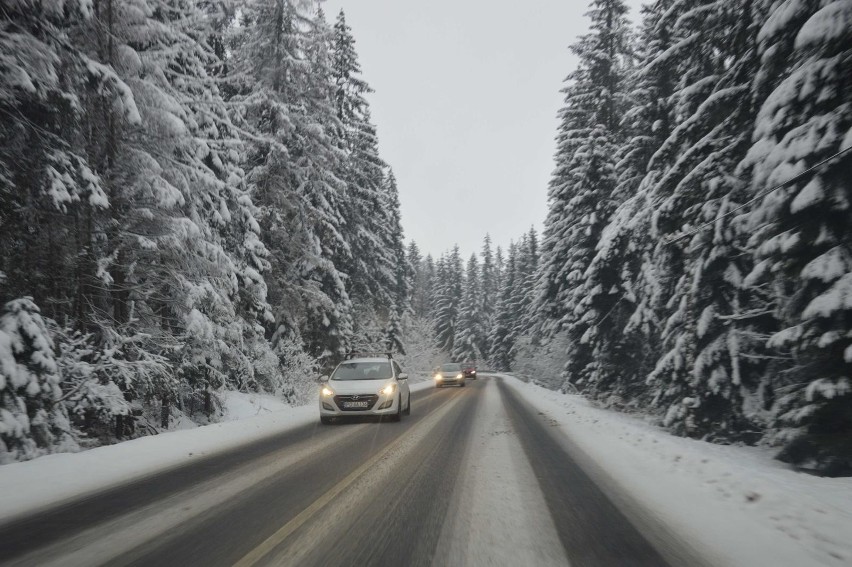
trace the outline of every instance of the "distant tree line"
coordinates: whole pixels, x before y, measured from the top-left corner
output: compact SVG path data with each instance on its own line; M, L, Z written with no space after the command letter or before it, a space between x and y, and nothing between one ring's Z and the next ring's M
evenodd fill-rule
M468 263L465 278L457 248L434 262L409 247L409 260L415 267L414 310L432 316L440 346L457 358L486 358L499 369L522 369L547 386L580 392L611 408L652 413L673 433L723 443L767 443L781 448L779 459L827 475L852 474L852 111L852 26L852 4L844 0L655 0L643 8L641 26L631 29L624 0L593 0L589 8L590 31L571 47L580 62L565 82L553 175L549 187L549 209L540 245L532 232L494 262L487 240L477 269L475 256Z
M316 371L353 347L380 347L400 343L400 323L408 304L408 275L395 177L381 158L366 96L371 91L360 72L354 39L342 11L331 26L311 0L100 0L12 0L0 14L0 307L0 463L29 458L47 452L95 444L166 428L179 410L202 421L215 414L216 392L227 389L275 392L295 402Z

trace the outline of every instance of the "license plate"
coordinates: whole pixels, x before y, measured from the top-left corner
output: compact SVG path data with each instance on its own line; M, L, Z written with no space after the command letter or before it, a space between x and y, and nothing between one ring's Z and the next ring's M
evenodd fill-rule
M369 404L367 401L349 401L347 402L343 402L343 408L367 408Z

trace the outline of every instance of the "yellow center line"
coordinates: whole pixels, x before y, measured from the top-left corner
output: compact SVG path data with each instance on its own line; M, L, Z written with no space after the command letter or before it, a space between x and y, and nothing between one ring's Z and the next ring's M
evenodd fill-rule
M410 437L415 430L425 427L430 427L439 421L462 397L456 396L440 410L434 412L426 419L417 424L404 435L401 435L384 449L372 457L339 482L255 548L234 564L234 567L251 567L258 563L265 556L351 485L363 474L376 466L376 464L401 445Z

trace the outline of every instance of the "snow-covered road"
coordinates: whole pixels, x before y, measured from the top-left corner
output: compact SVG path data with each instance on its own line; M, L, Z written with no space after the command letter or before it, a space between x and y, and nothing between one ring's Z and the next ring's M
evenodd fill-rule
M478 413L469 434L468 449L453 488L454 492L448 519L443 528L436 554L435 565L567 565L567 559L534 471L528 461L494 380L487 380Z
M413 415L401 423L360 423L323 427L312 421L256 443L136 481L0 529L3 562L10 565L97 565L104 564L171 565L333 565L356 564L451 565L569 565L576 556L583 565L608 565L629 559L636 565L664 565L663 561L586 477L561 476L569 465L570 458L562 453L553 464L554 450L541 435L546 424L494 378L470 382L467 388L416 391ZM561 513L567 493L571 493L570 514Z
M217 565L320 565L353 564L461 565L771 565L775 566L848 565L852 543L852 482L848 479L822 479L792 472L755 449L717 446L670 436L638 419L594 408L580 397L557 394L506 376L492 376L459 389L433 390L427 382L413 387L413 415L399 423L358 423L320 427L315 407L289 408L240 421L142 439L78 454L54 456L0 468L0 563L5 565L192 564Z

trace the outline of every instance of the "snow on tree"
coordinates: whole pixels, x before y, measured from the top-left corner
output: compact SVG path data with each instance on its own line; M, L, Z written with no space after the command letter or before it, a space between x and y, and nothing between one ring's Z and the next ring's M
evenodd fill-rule
M675 13L669 11L675 0L658 0L642 8L643 20L639 36L632 51L637 62L624 77L629 106L619 125L622 140L615 165L616 181L614 200L617 206L597 246L595 256L586 273L585 289L598 291L598 302L603 303L604 316L600 320L594 367L590 369L593 393L601 395L608 403L636 405L645 389L644 381L659 356L659 296L656 285L659 271L652 256L655 243L650 233L652 206L648 192L658 175L648 164L671 132L671 97L673 93L676 59L667 56L673 42L672 29ZM603 295L603 290L616 290Z
M352 251L344 235L341 221L344 186L336 175L346 157L341 152L340 125L334 109L329 51L330 32L322 19L310 20L288 1L258 0L247 4L242 12L243 31L234 61L241 87L235 99L243 109L243 119L263 136L252 148L246 164L253 196L262 211L260 223L266 246L271 254L270 302L275 312L275 331L273 344L282 339L301 340L313 356L322 358L342 355L348 349L353 330L352 309L345 276L336 265Z
M811 171L813 166L852 146L852 20L852 3L844 0L805 2L791 0L774 4L757 36L761 64L751 92L761 101L751 146L741 168L751 174L756 203L747 219L756 265L748 279L768 283L781 329L769 338L768 347L777 354L791 358L776 374L772 386L779 395L776 402L779 430L773 439L786 445L779 458L825 474L852 474L852 383L852 335L849 331L852 320L852 283L852 227L849 180L852 175L852 161L848 152ZM791 179L796 181L775 187Z
M202 11L194 3L178 0L131 6L119 3L99 14L97 33L106 33L114 46L98 53L105 63L115 67L134 95L142 122L136 131L107 120L99 124L105 136L91 139L92 151L113 183L106 241L98 251L97 274L112 306L111 322L121 334L130 335L140 330L157 337L148 348L169 354L179 385L166 376L154 385L145 379L128 387L134 397L161 396L164 406L173 398L218 389L233 379L235 385L255 381L253 362L260 350L268 349L260 325L271 320L263 275L268 265L256 218L257 212L246 191L238 153L240 146L216 81L207 72L217 61L206 40L210 30Z
M516 296L518 292L517 277L518 273L516 268L517 244L510 243L507 257L504 265L491 333L489 340L490 348L488 359L491 365L497 370L508 371L512 369L512 355L515 342L516 316Z
M412 283L414 268L409 262L406 252L401 222L400 207L397 184L393 171L389 170L383 186L385 198L383 205L386 220L383 224L386 243L385 248L393 265L394 273L393 285L390 290L393 300L388 310L388 341L394 344L401 352L405 351L402 341L402 321L405 315L412 312Z
M0 315L0 464L33 458L56 449L64 450L73 449L76 444L70 436L70 427L64 405L60 402L62 395L60 387L61 378L54 354L54 344L38 308L29 297L6 302Z
M341 128L340 134L349 157L337 174L346 184L347 205L341 212L344 222L346 238L352 250L357 251L342 268L350 276L349 291L354 301L368 304L375 313L382 314L393 300L394 289L397 284L396 274L397 264L391 250L387 246L391 239L394 221L398 211L389 209L385 192L385 164L379 156L376 130L372 122L369 103L364 96L372 91L362 77L354 38L341 9L335 22L331 39L331 76L334 83L334 105Z
M550 336L564 328L569 328L576 339L580 339L594 314L588 313L581 317L577 310L579 298L576 292L591 261L601 232L613 210L613 194L615 187L614 158L618 136L619 119L624 110L626 97L623 92L624 66L628 51L627 7L622 0L594 0L587 15L591 18L590 33L580 38L570 49L581 59L578 68L566 78L565 104L560 113L560 125L557 137L556 166L548 191L549 210L546 220L541 256L541 269L536 292L536 312L546 336ZM578 353L568 372L578 379L587 361Z
M395 296L402 313L407 309L409 277L403 251L396 182L384 184L384 171L354 58L344 81L339 81L335 33L307 0L250 0L210 4L186 0L20 1L5 4L0 20L0 112L13 119L0 122L0 233L1 301L30 296L46 311L45 335L55 341L64 399L74 426L105 442L134 433L131 413L159 411L163 427L169 424L169 407L203 400L207 420L218 388L263 389L298 399L288 368L306 368L305 356L329 359L347 350L355 331L350 293L360 276L369 318L364 332L380 343L390 318L385 308ZM337 93L343 88L351 111L344 121L338 113ZM360 209L345 218L356 195ZM365 254L352 255L356 244Z
M639 294L651 296L641 300L639 310L651 306L657 313L649 319L658 321L662 352L649 378L654 403L665 413L664 424L683 435L735 440L742 431L751 432L754 426L744 407L744 399L756 390L760 368L741 356L757 349L748 328L756 323L750 314L762 312L748 304L747 292L743 288L743 273L748 270L749 257L740 253L743 241L732 215L747 198L745 184L731 175L745 151L753 111L747 93L755 65L753 40L755 15L747 2L708 3L697 1L677 3L656 18L656 29L667 30L672 45L650 63L653 72L656 66L673 67L681 77L669 99L672 103L671 132L652 157L641 189L654 212L647 229L656 241L650 256L656 269L641 271L655 278L653 282L639 282ZM713 47L725 37L723 47ZM690 232L701 225L705 230Z
M385 334L385 348L389 351L402 354L406 354L406 349L404 341L404 334L402 318L396 305L392 304L389 309L389 319Z
M516 306L518 317L515 334L519 335L532 333L534 337L538 336L534 331L534 313L535 287L538 270L539 257L538 236L533 226L522 238L519 244L518 256L516 263L519 291Z
M435 340L435 331L431 319L417 316L407 316L404 325L404 342L406 346L406 352L395 357L410 377L417 377L428 379L432 377L431 370L444 361L447 356L437 346Z
M456 244L451 253L442 255L439 260L436 269L434 292L434 316L436 335L438 346L449 355L453 352L458 325L458 316L463 293L463 281L464 273L459 248Z
M84 97L89 89L99 92L101 99L128 120L139 121L139 115L129 90L112 69L106 68L91 60L73 40L71 32L75 23L92 20L93 13L90 1L50 1L40 2L19 1L5 3L0 18L0 141L0 239L0 266L7 277L0 291L0 303L24 296L31 296L44 307L48 316L61 316L68 305L79 314L84 308L80 300L80 244L76 223L109 206L108 188L79 142L87 112Z
M483 342L484 330L481 301L480 269L476 255L472 253L467 265L462 298L459 310L458 319L452 354L453 360L462 361L471 361L475 362L483 358L480 346Z
M420 250L416 242L412 240L408 245L406 254L408 263L412 270L411 279L411 305L413 314L417 317L427 317L430 313L429 304L433 282L434 272L434 262L429 254L426 259L422 257Z
M486 234L483 243L481 254L482 260L480 273L481 291L481 303L482 321L484 329L483 340L479 347L481 352L486 356L489 351L488 337L490 336L498 290L497 268L495 264L492 248L492 243L490 235Z

